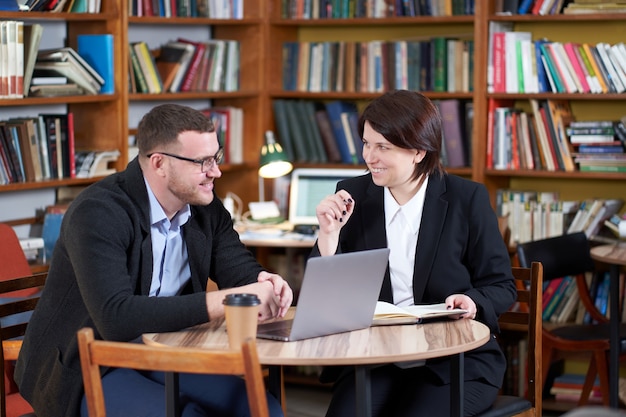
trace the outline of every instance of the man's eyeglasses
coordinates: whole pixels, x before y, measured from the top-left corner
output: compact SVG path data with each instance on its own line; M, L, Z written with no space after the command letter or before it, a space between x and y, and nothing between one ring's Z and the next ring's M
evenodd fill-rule
M145 155L149 158L154 154L158 153L167 156L184 161L191 162L200 166L202 173L206 173L216 164L218 165L222 163L224 158L224 149L220 148L214 156L210 156L204 159L194 159L185 157L178 155L165 152L155 152Z

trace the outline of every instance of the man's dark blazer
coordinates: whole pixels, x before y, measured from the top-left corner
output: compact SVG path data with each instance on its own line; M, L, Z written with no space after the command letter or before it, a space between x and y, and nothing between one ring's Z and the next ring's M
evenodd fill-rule
M218 199L206 206L191 206L192 216L183 227L183 235L187 245L191 278L182 295L173 297L148 297L152 276L152 248L150 230L150 207L146 185L139 165L137 159L131 161L125 171L108 177L84 190L72 203L64 217L59 238L55 247L45 288L28 326L16 368L15 376L21 393L33 406L38 417L78 416L83 390L76 332L84 326L93 327L97 339L129 341L139 338L143 333L173 331L208 321L205 288L209 277L215 280L220 288L233 287L255 282L262 269L253 256L241 243L227 211Z
M482 185L456 176L446 174L442 176L434 175L429 176L418 239L414 270L413 291L415 303L441 303L449 295L457 293L466 294L476 303L478 310L477 319L487 325L493 334L498 333L498 317L511 306L515 299L515 289L509 256L497 224L497 218L491 206L486 188ZM384 189L372 183L371 174L338 182L337 189L348 190L355 203L354 212L341 231L337 253L387 247L384 210ZM501 386L507 363L494 337L485 345L465 355L465 379L470 380L482 378L494 386ZM449 360L431 360L427 364L445 384L449 382ZM387 268L379 299L388 302L393 302L390 276ZM315 245L311 256L318 256L320 251Z

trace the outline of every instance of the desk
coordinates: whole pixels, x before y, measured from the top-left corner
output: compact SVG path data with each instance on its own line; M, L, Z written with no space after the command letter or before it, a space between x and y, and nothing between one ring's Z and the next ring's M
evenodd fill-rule
M597 261L606 263L610 265L610 304L609 311L614 312L619 312L619 278L620 266L626 266L626 242L613 244L597 246L591 249L591 257ZM609 403L611 408L618 408L619 399L618 396L619 372L620 338L620 318L619 314L610 314L610 339L609 378L610 396Z
M298 293L304 269L305 261L316 241L316 236L286 232L281 235L269 234L264 235L258 232L240 232L240 238L243 244L250 248L255 248L255 254L258 262L265 267L283 276L294 290L294 297L297 298ZM285 251L286 259L283 270L279 269L279 265L271 264L269 254L272 248L279 248ZM298 257L298 253L305 253L304 260Z
M257 348L260 362L265 365L321 365L354 365L357 385L357 416L371 416L370 406L369 365L428 359L447 356L452 356L452 415L463 415L463 395L464 353L485 344L490 339L490 331L484 324L471 320L451 320L418 325L380 326L293 342L281 342L257 339ZM228 342L223 321L216 321L196 326L178 332L143 334L143 340L146 344L213 349L228 349ZM278 392L270 386L270 390L275 396ZM274 376L274 384L281 381Z

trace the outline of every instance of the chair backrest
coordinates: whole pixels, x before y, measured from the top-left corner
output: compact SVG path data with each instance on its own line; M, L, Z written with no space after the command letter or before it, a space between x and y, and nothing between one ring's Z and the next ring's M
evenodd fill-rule
M512 272L515 280L524 284L517 286L517 307L501 315L499 321L502 330L517 331L528 335L527 361L525 369L520 367L520 372L526 372L527 390L527 398L531 403L534 409L534 416L541 417L542 401L542 325L541 310L543 275L542 263L534 262L528 267L513 267Z
M0 366L1 374L4 375L6 362L16 360L22 344L21 338L25 333L27 325L40 297L40 290L44 285L48 273L42 273L23 277L0 281L0 295L4 298L0 304L0 340L2 344L0 351ZM6 417L6 398L9 382L3 376L0 380L0 416ZM24 297L19 295L23 290L36 291L34 295Z
M15 278L30 275L31 270L25 255L21 247L19 239L12 227L4 223L0 223L0 280L11 278Z
M518 244L517 248L520 266L525 267L529 267L532 262L541 262L543 266L543 270L544 274L543 278L545 281L570 275L579 275L593 271L595 266L590 254L590 249L588 240L584 232L579 232L555 237Z
M106 417L101 379L100 366L117 367L141 370L153 370L167 372L175 372L205 374L244 375L249 405L252 417L268 417L269 413L262 371L257 354L256 343L252 338L243 343L241 350L222 351L186 348L169 348L132 343L95 340L92 328L84 328L78 331L78 339L85 392L90 417Z
M584 274L595 271L595 265L590 253L590 245L584 231L551 238L533 241L519 244L517 248L519 263L521 267L528 267L531 262L542 262L545 281L567 276L575 276L577 288L582 303L593 319L600 322L609 321L596 307L592 298Z

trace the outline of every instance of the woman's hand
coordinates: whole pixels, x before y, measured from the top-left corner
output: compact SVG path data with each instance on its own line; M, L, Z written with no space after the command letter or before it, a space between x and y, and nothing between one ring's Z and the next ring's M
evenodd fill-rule
M339 232L346 223L354 211L355 203L350 194L344 190L339 190L334 194L328 196L321 201L316 208L316 215L320 227L317 241L320 252L323 256L333 255L336 251L339 238Z
M467 313L461 314L456 316L451 316L452 318L475 319L477 314L477 307L475 303L469 296L462 294L452 294L445 299L445 304L448 309L457 308L467 310Z

